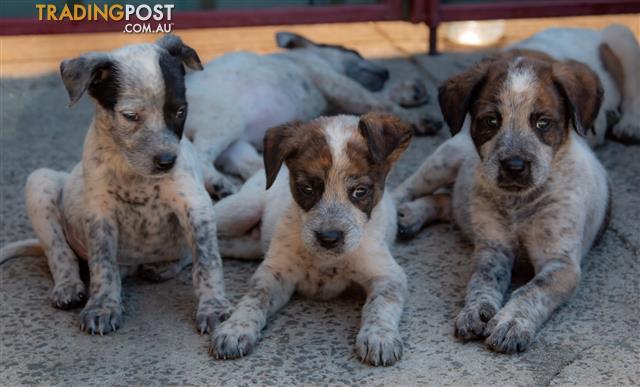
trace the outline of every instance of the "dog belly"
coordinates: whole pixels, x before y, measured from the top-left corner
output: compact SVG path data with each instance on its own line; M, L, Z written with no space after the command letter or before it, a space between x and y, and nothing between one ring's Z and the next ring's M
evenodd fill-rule
M310 272L306 280L298 284L296 290L305 297L324 300L333 298L344 292L350 283L351 282L343 278L328 278L327 276L319 275L316 273Z

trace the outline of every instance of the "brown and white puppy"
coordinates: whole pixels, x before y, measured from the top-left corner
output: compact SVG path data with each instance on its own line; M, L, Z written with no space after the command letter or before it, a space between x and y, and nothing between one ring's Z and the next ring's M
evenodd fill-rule
M455 335L463 340L486 338L486 344L495 351L508 353L525 350L532 342L537 331L554 310L571 296L580 281L580 262L606 227L608 218L609 192L606 172L583 137L592 126L599 109L602 92L598 76L584 64L571 60L560 62L538 52L517 51L480 63L471 69L448 80L440 89L439 98L444 117L455 136L444 143L426 160L418 170L394 191L394 199L403 204L398 208L400 235L413 236L425 223L452 218L474 245L473 257L476 267L468 285L465 306L455 321ZM510 284L513 263L520 256L529 258L535 270L535 277L514 292L505 305L505 295ZM441 189L453 185L452 197Z
M212 331L215 324L228 314L229 306L225 296L221 261L217 246L215 218L211 201L204 185L201 163L191 143L182 136L187 114L187 104L184 78L185 68L202 69L198 55L176 36L166 35L155 44L135 44L109 52L93 52L60 63L61 77L73 104L87 91L95 103L95 115L85 139L82 161L69 173L42 168L31 173L26 184L26 207L37 239L8 245L0 250L0 264L13 256L37 253L46 255L54 282L51 297L54 307L68 309L85 305L80 315L81 328L90 333L104 334L117 330L122 323L121 273L139 271L147 278L158 281L169 279L193 259L193 285L197 300L196 324L200 332ZM79 275L78 258L87 259L91 277L89 293Z
M221 241L222 256L248 257L259 255L261 243L267 254L251 280L250 289L236 307L231 317L213 333L210 351L217 358L230 359L246 355L256 343L267 319L285 305L295 291L307 296L326 299L338 295L354 282L367 292L360 331L356 339L356 352L363 361L373 365L392 365L402 356L402 341L398 329L407 287L405 273L391 255L388 245L394 240L396 229L396 211L390 196L385 189L385 181L388 173L410 142L411 134L409 126L393 116L380 113L369 113L360 118L353 116L322 117L305 124L292 123L269 129L264 140L267 191L258 187L265 183L265 174L259 173L247 182L247 188L218 202L214 208L221 213L221 229L228 232L234 228L240 231L235 239ZM261 241L241 233L261 221Z

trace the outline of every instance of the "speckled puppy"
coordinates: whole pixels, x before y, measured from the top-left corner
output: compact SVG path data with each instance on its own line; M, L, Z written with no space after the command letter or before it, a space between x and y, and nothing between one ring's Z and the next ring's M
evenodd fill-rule
M424 224L437 219L448 219L452 211L454 220L474 244L475 270L468 285L465 306L455 321L455 334L464 340L486 337L486 345L499 352L523 351L530 345L538 329L556 308L571 296L580 281L580 262L607 225L609 196L606 172L584 139L585 132L592 127L600 106L602 91L597 75L582 63L570 60L561 62L539 52L517 50L484 62L446 82L440 89L440 103L445 119L455 136L440 146L413 175L393 192L394 198L403 204L398 208L400 232L408 236L414 235ZM535 277L513 293L503 306L516 254L528 257L535 270ZM432 195L435 191L452 184L453 188L452 204L447 194Z
M73 105L87 89L96 103L95 116L85 139L82 161L69 173L40 169L32 173L27 180L26 195L28 213L39 240L19 242L2 248L0 261L26 253L45 252L55 282L51 295L54 306L65 309L81 305L86 299L85 286L79 276L77 256L88 260L91 278L89 298L80 316L82 330L103 334L117 329L122 324L121 272L131 272L141 268L146 277L157 280L167 280L193 259L193 283L198 300L197 327L201 332L212 331L217 322L228 313L228 303L225 297L221 262L218 250L213 206L203 184L199 162L190 142L181 138L187 111L183 64L194 69L202 69L197 53L174 36L167 35L154 44L131 45L109 53L91 53L60 63L61 75Z
M249 291L242 299L229 319L218 327L212 336L211 353L218 358L229 359L246 355L256 343L267 319L287 303L294 291L313 297L326 299L337 295L353 282L366 290L367 298L363 310L362 325L356 340L356 352L363 361L373 365L392 365L402 356L402 342L398 329L406 292L406 276L391 254L387 245L394 239L396 213L392 200L385 190L386 175L411 141L410 127L391 115L371 113L360 118L353 116L322 117L306 124L294 123L269 129L264 140L267 192L264 192L264 174L260 173L247 182L250 188L228 197L216 204L216 209L223 212L222 220L234 218L229 214L236 214L235 225L257 224L262 219L261 240L240 236L234 249L233 240L221 242L221 252L229 251L230 255L255 254L263 246L266 251L265 259L252 277ZM251 210L238 212L241 207Z

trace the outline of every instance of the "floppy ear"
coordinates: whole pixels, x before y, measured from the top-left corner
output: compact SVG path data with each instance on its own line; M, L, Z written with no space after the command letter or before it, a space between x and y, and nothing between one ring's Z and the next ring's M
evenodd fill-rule
M366 140L369 152L375 163L386 163L389 167L395 163L408 146L412 137L411 126L394 115L386 113L372 112L366 114L361 117L358 125L360 133Z
M115 82L116 69L115 64L107 53L89 53L77 58L62 61L60 65L60 72L62 80L70 98L69 107L73 106L88 89L91 95L106 107L113 107L115 100L111 100L112 93L101 93L100 91L107 88Z
M276 40L278 47L283 48L290 49L311 47L316 45L315 43L308 39L300 35L290 32L282 31L276 33Z
M194 70L202 70L203 67L196 51L182 42L182 41L178 36L170 34L166 34L155 43L169 52L169 54L180 59L184 65Z
M263 139L263 155L265 171L267 179L266 186L268 190L274 182L283 163L292 153L295 149L293 139L295 133L302 125L302 121L296 121L287 123L268 129Z
M440 107L445 121L449 127L452 135L457 134L461 129L471 105L485 82L485 76L490 64L493 60L490 59L479 62L469 69L462 73L448 79L438 90L438 98Z
M570 119L577 133L585 136L590 129L595 133L593 125L599 111L603 96L603 90L598 76L586 65L580 62L572 60L554 63L552 67L553 80L569 109Z

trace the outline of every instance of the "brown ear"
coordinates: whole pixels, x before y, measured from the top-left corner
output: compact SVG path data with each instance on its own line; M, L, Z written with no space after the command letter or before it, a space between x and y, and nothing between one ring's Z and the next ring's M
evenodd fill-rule
M594 130L593 125L599 111L603 96L603 90L598 76L586 65L580 62L572 60L554 63L552 67L553 80L569 109L570 115L570 119L576 131L582 135L586 135L589 129Z
M276 42L279 48L284 48L288 49L305 48L317 45L312 41L298 34L290 32L285 31L281 31L276 33Z
M478 93L485 81L486 73L493 58L490 58L477 63L473 67L462 73L450 78L439 88L438 95L438 99L443 116L445 121L449 127L452 135L457 134L461 129L467 114Z
M269 189L274 182L282 165L286 158L290 156L294 149L293 137L295 133L302 126L302 122L297 121L284 124L268 129L263 139L263 155L265 171L267 179L265 188Z
M366 140L369 152L376 163L386 163L390 166L397 161L408 146L412 137L412 133L410 125L393 115L386 113L372 112L364 115L360 118L359 125L359 129L361 134Z
M183 43L181 39L178 36L170 34L166 34L155 43L169 52L169 54L180 59L184 65L194 70L203 70L203 67L197 53L194 49Z

